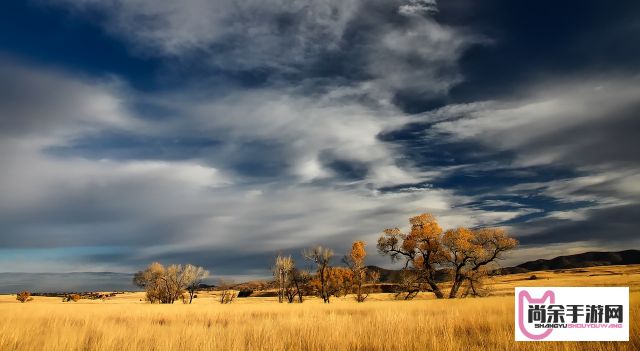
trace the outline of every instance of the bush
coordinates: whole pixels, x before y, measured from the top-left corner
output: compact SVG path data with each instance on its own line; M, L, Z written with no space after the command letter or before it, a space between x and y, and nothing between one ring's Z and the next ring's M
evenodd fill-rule
M67 302L71 301L76 302L80 300L81 298L82 297L78 294L69 294L63 298L63 302Z
M232 303L235 297L236 297L236 293L232 290L229 290L225 289L226 290L222 290L220 296L220 303L223 304L227 304Z
M535 275L531 275L528 279L529 280L536 280L539 278Z
M27 301L31 301L34 299L31 297L31 293L28 291L24 291L17 293L17 295L16 300L20 301L22 303L29 302Z
M251 296L253 294L253 290L251 289L243 289L241 290L240 290L237 296L239 298L243 298Z

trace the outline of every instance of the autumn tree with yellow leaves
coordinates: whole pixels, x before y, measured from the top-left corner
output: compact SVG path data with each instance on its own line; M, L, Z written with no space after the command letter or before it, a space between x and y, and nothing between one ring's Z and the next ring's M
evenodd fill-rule
M16 300L17 300L22 303L25 303L33 300L33 297L31 297L31 292L27 291L23 291L16 294Z
M353 286L353 282L354 278L351 270L345 267L332 267L328 270L327 283L327 291L329 296L334 296L339 297L348 295L351 291Z
M347 265L351 272L353 292L355 293L357 302L364 302L368 295L365 291L365 284L377 281L377 272L369 273L365 263L365 259L367 254L365 249L366 243L362 241L354 241L352 247L348 255L343 258L343 262Z
M482 282L488 273L490 267L495 264L497 260L502 259L504 253L516 247L518 243L516 239L510 237L503 229L495 228L470 229L461 227L444 232L433 215L425 213L420 215L410 218L410 229L408 233L403 233L399 228L385 229L383 235L379 238L377 246L379 252L384 255L389 255L392 261L404 260L404 270L410 275L414 277L411 289L416 290L433 292L438 299L446 297L440 286L439 276L445 271L450 273L452 281L452 287L447 297L452 298L460 297L460 289L465 286L464 294L480 295Z

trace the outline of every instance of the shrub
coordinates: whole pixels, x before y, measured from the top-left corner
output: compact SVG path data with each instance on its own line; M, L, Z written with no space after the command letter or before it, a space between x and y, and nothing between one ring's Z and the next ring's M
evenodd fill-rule
M529 280L536 280L539 278L535 275L531 275L528 279Z
M71 301L76 302L80 300L81 298L82 297L78 294L69 294L63 298L63 302L67 302Z
M31 301L34 299L31 297L31 293L28 291L24 291L17 293L17 295L16 300L20 301L22 303L29 302L27 301Z
M222 290L220 296L220 303L223 304L227 304L232 303L235 297L236 297L236 293L232 290L224 289L226 290Z
M251 289L246 288L241 290L240 290L237 296L239 298L243 298L251 296L253 294L253 290Z

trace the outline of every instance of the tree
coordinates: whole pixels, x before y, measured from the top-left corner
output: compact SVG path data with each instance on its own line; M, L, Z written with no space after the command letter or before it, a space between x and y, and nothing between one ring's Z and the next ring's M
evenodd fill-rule
M414 298L420 291L424 290L423 285L425 284L421 282L419 275L414 270L404 270L400 272L400 281L395 288L395 299L399 298L404 295L403 300L410 300Z
M426 290L433 292L437 298L443 298L444 295L437 283L436 278L436 273L438 266L443 262L445 255L440 239L442 230L432 215L427 213L414 217L410 218L411 229L408 234L402 233L399 228L385 229L383 235L379 238L377 246L380 253L390 256L392 262L405 258L405 264L404 269L414 269L418 275L420 280L425 282L428 287Z
M353 285L353 274L351 270L345 267L330 267L327 271L326 285L326 289L328 296L337 296L335 297L345 296L351 292Z
M276 283L278 287L278 302L283 304L285 297L285 293L290 283L291 274L294 267L294 262L291 256L284 256L278 255L276 258L274 267L273 268L273 273Z
M321 246L317 246L303 252L303 256L315 264L317 269L317 274L319 285L319 293L322 298L324 303L330 303L330 295L327 288L330 268L330 262L334 254L332 250Z
M16 300L20 301L21 303L25 303L33 300L32 296L31 298L31 293L28 291L23 291L18 293L17 292Z
M195 295L203 282L210 274L207 270L201 267L188 264L185 267L185 272L187 285L186 288L188 292L189 296L189 304L191 304Z
M217 287L220 291L219 300L221 304L228 304L232 302L236 296L236 292L232 289L235 284L233 280L220 279L218 281Z
M367 298L368 294L365 294L363 287L369 277L365 263L366 252L365 248L366 244L362 240L353 242L351 250L348 255L343 258L343 260L351 270L352 282L357 302L363 302Z
M278 302L283 303L286 299L288 303L293 303L297 299L299 303L303 303L303 295L308 291L306 291L311 278L310 274L304 270L296 269L295 262L291 256L287 256L277 255L273 269L273 272L275 283L278 288Z
M169 303L169 294L165 283L166 279L166 270L164 266L157 262L152 262L145 270L137 272L133 277L133 281L135 285L144 289L146 293L146 299L152 303Z
M303 295L309 293L309 285L312 278L310 273L306 271L298 269L294 267L291 271L289 282L285 294L289 303L293 303L296 297L297 297L299 303L303 303Z
M158 302L165 304L172 304L181 297L184 292L189 290L191 300L201 282L209 273L203 268L191 265L171 265L165 268L162 264L155 262L148 266L145 270L137 272L134 276L133 280L136 285L145 289L147 299L152 303Z
M515 239L509 237L503 229L495 228L485 228L473 230L465 228L459 228L443 232L436 220L431 214L426 213L410 218L411 230L406 234L401 232L398 228L386 229L378 241L378 249L381 254L389 255L392 261L405 260L405 264L403 270L412 272L406 274L404 284L407 291L407 296L415 295L418 291L431 291L438 298L444 298L444 294L439 285L438 276L442 276L443 272L450 271L452 278L452 287L449 293L449 298L456 298L462 285L467 283L467 289L465 295L470 291L475 295L479 295L482 282L488 271L487 267L503 257L503 253L516 247L518 243Z
M515 239L509 237L503 229L497 228L485 228L476 230L472 230L465 228L456 228L445 232L443 236L443 245L447 251L446 259L452 269L453 281L452 287L450 291L449 298L453 298L457 297L460 287L465 283L467 283L473 295L479 295L483 279L487 274L487 266L502 258L503 253L516 247L518 243Z
M80 300L81 298L82 297L78 294L73 293L75 294L70 294L66 295L63 299L63 302L76 302Z

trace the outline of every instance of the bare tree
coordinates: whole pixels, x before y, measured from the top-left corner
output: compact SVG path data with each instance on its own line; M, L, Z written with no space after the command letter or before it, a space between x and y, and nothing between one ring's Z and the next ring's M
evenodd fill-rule
M232 289L235 285L235 281L224 279L219 279L218 281L217 288L220 292L219 299L220 304L228 304L232 302L236 296L236 292Z
M187 276L186 280L187 284L186 289L189 295L189 304L191 304L196 293L205 279L210 275L209 271L201 267L188 264L185 267L185 275Z
M287 288L285 292L288 302L290 303L294 302L296 296L299 303L303 303L303 297L308 291L308 287L310 282L312 278L310 273L308 272L294 267L291 272L289 282Z
M294 262L291 256L286 256L277 255L273 269L273 273L276 283L278 287L278 302L283 304L285 297L285 291L290 283L291 275L294 268Z
M170 299L167 289L167 284L165 284L166 278L166 268L161 264L157 262L153 262L144 270L138 272L134 275L133 280L134 284L144 289L146 293L146 299L152 303L169 303Z
M308 291L308 286L311 280L311 275L306 271L296 268L295 262L291 256L286 256L278 255L275 260L275 263L273 269L274 280L278 289L278 301L282 304L285 300L292 304L297 298L297 302L302 303L303 301L303 297Z
M137 272L134 276L133 280L136 285L145 289L147 299L152 303L158 302L165 304L171 304L178 300L185 291L189 290L192 298L196 288L208 273L204 268L191 265L172 265L165 267L157 261L148 266L145 270Z
M321 246L316 246L316 247L303 251L303 256L307 259L311 261L316 265L317 269L317 274L320 284L320 295L322 298L324 303L330 303L330 295L328 291L328 282L330 267L330 262L334 254L332 250Z

